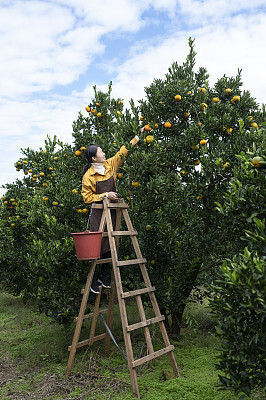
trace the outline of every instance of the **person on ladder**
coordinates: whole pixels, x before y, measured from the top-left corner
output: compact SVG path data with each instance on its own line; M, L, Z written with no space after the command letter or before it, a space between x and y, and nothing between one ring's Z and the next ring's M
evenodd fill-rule
M105 197L106 197L112 201L118 200L118 196L116 192L116 181L117 171L124 161L124 158L128 153L126 146L122 146L115 156L106 160L104 151L97 145L89 145L85 151L85 155L88 162L83 168L82 189L82 195L85 203L90 204L95 202L97 203L101 203ZM103 264L101 270L101 274L98 280L95 271L91 286L91 291L96 294L100 293L98 283L102 285L105 288L110 288L110 283L108 277L109 264ZM90 231L98 231L102 214L102 210L93 208L90 214ZM101 249L101 258L110 258L111 256L108 236L107 238L102 238ZM113 226L115 230L115 223L116 213L114 209L111 212ZM133 145L137 145L140 137L136 136L129 142ZM144 127L140 130L143 131Z

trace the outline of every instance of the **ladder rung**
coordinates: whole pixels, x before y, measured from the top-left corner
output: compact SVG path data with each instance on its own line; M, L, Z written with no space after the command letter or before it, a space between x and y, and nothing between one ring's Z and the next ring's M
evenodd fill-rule
M136 231L114 231L110 234L114 237L117 236L137 236L138 234L138 232ZM102 237L108 237L108 232L104 232L102 235Z
M133 368L134 368L141 365L146 362L150 361L164 354L174 350L174 346L172 345L169 346L164 348L148 355L141 358L132 362L132 364Z
M120 208L127 209L130 207L127 204L122 202L123 203L108 203L107 206L109 208Z
M116 264L117 267L131 265L140 264L144 264L148 261L144 258L139 258L141 259L136 259L121 261L117 261Z
M98 259L96 262L96 264L102 264L111 263L112 262L112 258L108 258L104 259Z
M132 291L121 293L121 297L123 298L127 298L130 297L147 293L152 292L154 292L156 290L155 287L151 286L153 287L142 288L144 289L139 289Z
M101 340L105 339L106 335L106 333L104 333L94 337L93 339L93 343ZM89 344L90 340L91 339L87 339L83 341L77 343L76 348L79 348ZM68 351L70 351L72 346L69 346L68 349Z
M83 320L91 318L94 314L95 313L88 313L90 314L86 314L83 316ZM106 314L108 313L108 309L103 309L105 310L99 310L98 314L98 316L100 312L102 314ZM77 322L78 318L78 317L76 317L75 319ZM83 290L84 292L84 289Z
M116 203L108 203L107 206L109 208L119 208L128 209L129 207L126 203L122 202L118 202ZM104 208L103 204L94 204L96 203L92 204L92 208L98 209L102 209Z
M112 236L137 236L138 234L138 232L136 231L113 231L112 234Z
M151 325L155 323L160 322L166 319L165 318L162 314L161 316L155 317L145 321L140 321L142 322L137 323L127 326L127 332L128 332L141 328Z

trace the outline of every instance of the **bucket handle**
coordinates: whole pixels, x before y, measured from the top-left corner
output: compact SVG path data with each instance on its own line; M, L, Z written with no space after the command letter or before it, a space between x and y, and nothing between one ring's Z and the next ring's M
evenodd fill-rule
M87 232L89 229L90 220L92 213L92 206L90 209L90 213L88 218L86 230Z

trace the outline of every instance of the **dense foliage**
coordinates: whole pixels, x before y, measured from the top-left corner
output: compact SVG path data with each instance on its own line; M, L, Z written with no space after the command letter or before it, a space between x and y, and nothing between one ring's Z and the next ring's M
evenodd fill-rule
M218 322L216 329L217 335L222 339L222 350L217 367L224 374L220 376L220 381L225 388L248 394L256 387L265 387L266 379L266 356L265 352L266 346L265 334L266 328L266 257L266 243L265 220L266 211L265 200L266 191L265 164L262 160L266 153L265 134L258 148L254 146L246 153L242 152L239 156L241 163L240 167L234 171L234 177L231 179L229 189L225 196L223 204L218 204L219 212L224 215L230 215L232 222L232 230L235 234L230 236L230 240L240 242L245 245L245 250L225 261L221 269L221 277L214 283L211 305ZM261 159L257 160L255 153L260 155Z

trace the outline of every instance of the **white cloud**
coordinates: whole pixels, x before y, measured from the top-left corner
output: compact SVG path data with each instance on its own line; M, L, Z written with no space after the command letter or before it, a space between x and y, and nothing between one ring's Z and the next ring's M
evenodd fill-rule
M238 69L242 69L242 77L244 88L249 90L259 103L265 103L266 84L262 74L266 66L266 55L262 53L266 39L266 14L259 14L249 17L249 30L246 29L247 21L246 16L242 15L232 18L222 25L209 24L202 28L189 31L180 31L161 41L151 39L150 44L146 41L140 42L135 48L135 53L119 67L119 71L114 82L114 92L123 97L131 97L139 99L143 96L143 87L149 85L154 78L162 78L173 61L177 61L182 64L189 50L187 42L189 36L196 38L195 45L196 55L196 70L201 66L206 67L210 75L210 81L212 85L224 75L236 77ZM118 70L116 65L114 69Z

